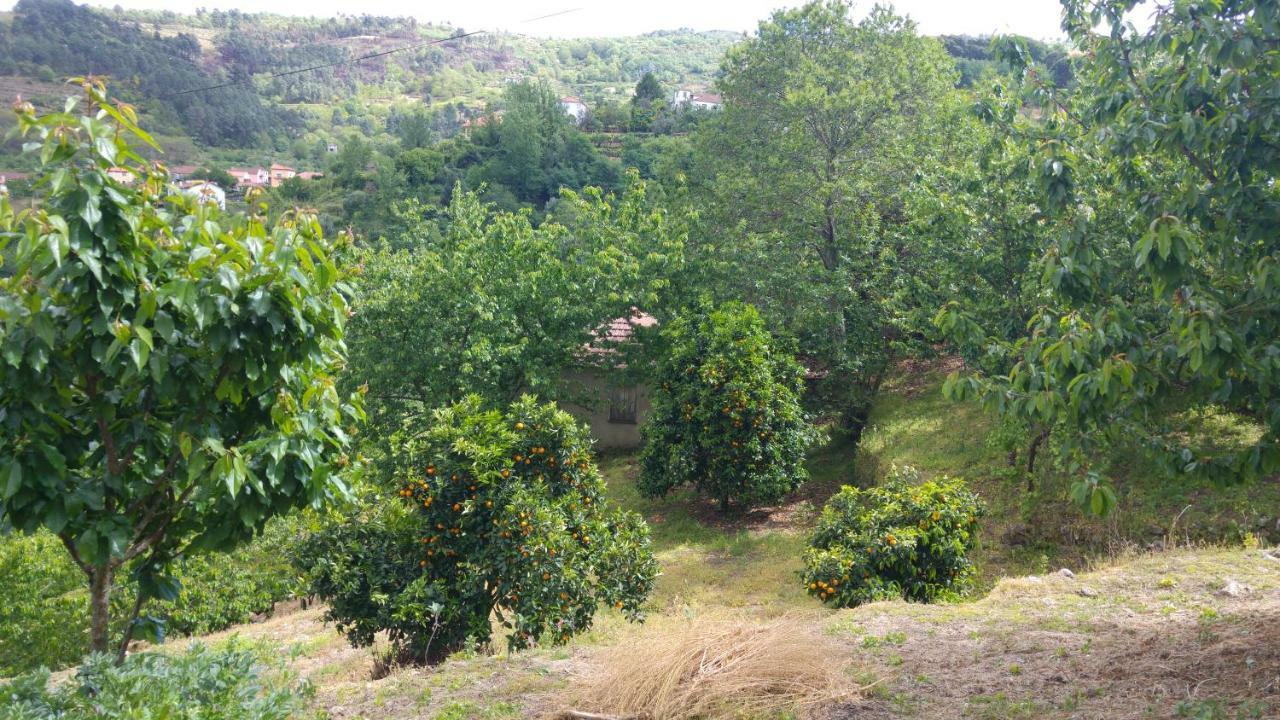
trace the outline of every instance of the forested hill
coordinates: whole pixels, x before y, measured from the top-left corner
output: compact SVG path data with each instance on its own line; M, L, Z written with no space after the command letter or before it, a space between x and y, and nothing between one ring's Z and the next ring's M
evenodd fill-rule
M404 18L374 17L304 18L214 10L185 15L167 11L127 11L78 5L69 0L20 0L11 13L0 15L0 91L56 104L66 89L51 84L69 76L92 74L108 76L114 90L139 105L151 129L164 138L191 138L201 146L285 152L308 132L347 126L368 136L380 132L387 113L404 104L478 112L498 99L507 85L529 77L547 81L559 92L580 97L593 107L627 99L639 78L649 71L667 88L710 86L726 49L742 37L737 33L675 30L622 38L544 39L492 32L431 44L463 33L465 29ZM963 84L971 84L991 62L986 38L942 38L959 65ZM364 55L404 47L412 49L356 63L347 62ZM1037 60L1061 51L1031 42ZM244 84L194 93L190 90L233 82ZM328 65L308 72L272 77L288 70Z
M618 39L538 39L490 32L436 44L427 43L464 33L463 29L400 18L366 16L316 19L215 11L184 15L168 12L130 12L77 5L69 0L21 0L0 26L0 74L50 82L72 75L96 74L110 76L114 90L138 102L160 133L189 135L203 144L228 147L272 146L294 135L305 118L295 111L299 105L410 101L480 107L500 96L503 86L528 76L548 80L564 92L594 98L627 93L642 73L651 72L668 84L708 85L726 48L740 36L725 32L672 31ZM344 62L364 55L407 46L419 47L359 63ZM187 94L177 93L233 81L251 82L223 89ZM340 65L272 79L283 71L336 63Z

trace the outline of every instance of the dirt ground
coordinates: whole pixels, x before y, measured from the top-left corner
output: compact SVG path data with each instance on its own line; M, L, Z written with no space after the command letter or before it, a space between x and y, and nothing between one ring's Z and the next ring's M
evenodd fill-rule
M1071 578L1060 573L1002 581L985 599L967 603L926 605L892 602L797 618L796 623L818 623L845 649L858 673L849 682L873 686L863 701L823 707L820 718L1054 718L1127 720L1141 718L1280 718L1280 555L1256 550L1182 550L1140 556ZM610 648L662 630L666 616L636 628L609 621L566 648L536 650L515 656L482 654L452 659L437 668L400 668L375 681L375 650L351 648L322 617L322 607L282 612L264 621L206 638L215 641L232 636L263 641L287 653L295 670L316 684L316 705L330 718L496 718L553 717L573 706L575 691Z

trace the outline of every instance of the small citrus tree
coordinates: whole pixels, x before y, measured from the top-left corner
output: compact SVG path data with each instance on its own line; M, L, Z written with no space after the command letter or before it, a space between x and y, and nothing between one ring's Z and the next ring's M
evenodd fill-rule
M754 307L740 303L729 303L695 319L679 318L662 331L668 350L659 367L651 414L643 429L645 445L641 458L640 492L649 497L663 496L686 484L719 501L723 513L733 500L747 506L776 500L797 488L808 476L803 464L805 451L815 438L815 431L807 421L799 404L804 372L793 357L776 346Z
M18 106L18 131L39 149L45 194L39 208L17 215L0 199L0 250L12 250L12 276L0 280L0 523L28 533L44 528L56 535L88 579L93 650L107 650L111 592L121 568L131 568L140 587L118 652L123 656L142 604L149 597L174 597L177 583L162 574L169 561L187 552L229 548L259 531L270 517L301 505L316 505L346 493L341 477L352 427L362 416L358 400L340 398L333 377L342 364L347 303L341 279L315 217L289 213L272 229L261 218L225 215L216 206L196 204L175 192L162 168L145 166L126 141L131 136L151 143L128 106L111 103L102 84L82 80L91 114L55 113L39 117L30 105ZM108 169L128 165L134 181L119 182Z
M401 661L435 662L468 644L487 644L493 634L492 617L505 629L510 650L523 649L538 641L558 644L589 628L602 602L636 621L657 575L657 567L649 545L648 528L637 515L608 509L604 499L604 483L591 459L588 435L570 415L526 395L505 411L483 409L481 399L474 397L436 412L427 432L412 430L396 438L399 486L392 507L311 537L299 552L300 565L312 576L314 592L331 603L328 615L356 646L369 645L379 631L387 631Z
M923 482L918 471L908 467L894 469L884 485L865 489L847 486L828 501L806 552L803 577L808 593L833 606L848 607L878 600L898 598L925 602L964 590L974 571L967 555L973 547L982 503L959 479L942 478Z

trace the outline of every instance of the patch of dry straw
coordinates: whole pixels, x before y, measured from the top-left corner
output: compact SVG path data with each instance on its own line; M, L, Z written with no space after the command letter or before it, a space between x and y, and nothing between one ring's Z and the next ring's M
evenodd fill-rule
M768 622L732 621L698 622L673 628L637 642L625 643L601 654L596 671L588 675L581 701L593 710L618 716L671 720L750 717L792 712L805 716L840 701L856 699L863 689L848 672L851 653L821 631L819 623L788 616Z

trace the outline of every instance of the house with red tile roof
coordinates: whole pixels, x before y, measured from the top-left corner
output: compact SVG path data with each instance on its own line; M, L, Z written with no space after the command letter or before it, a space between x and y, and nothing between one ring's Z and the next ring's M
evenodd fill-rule
M233 167L228 169L227 172L231 177L235 179L238 188L261 187L269 184L270 180L270 176L267 170L261 167L255 168L247 168Z
M297 172L294 168L278 163L273 163L270 167L269 171L270 183L271 187L277 187L286 180L297 176Z
M590 341L584 344L578 355L579 365L566 373L563 379L565 396L574 400L560 403L565 409L588 426L599 448L636 448L642 441L639 429L650 408L648 388L627 378L622 350L630 343L639 342L645 330L658 327L658 319L636 308L629 315L610 320L593 331Z

